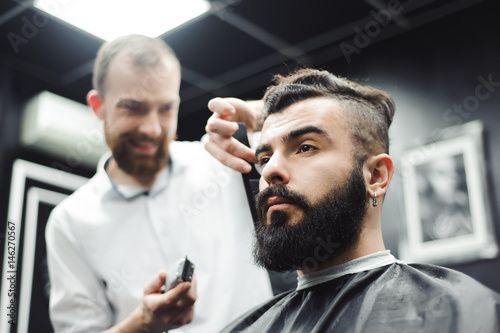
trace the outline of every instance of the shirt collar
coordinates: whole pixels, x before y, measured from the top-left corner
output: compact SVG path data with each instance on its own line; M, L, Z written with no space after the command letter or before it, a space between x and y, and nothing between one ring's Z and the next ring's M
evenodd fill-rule
M357 273L374 269L394 263L399 261L390 253L390 250L386 250L373 253L350 261L343 264L334 266L321 270L303 275L298 277L298 285L296 290L300 290L338 278L345 275Z
M132 199L138 197L142 195L154 195L162 190L167 187L170 171L172 168L172 162L170 158L168 165L158 174L156 179L151 188L141 186L129 185L117 185L107 173L106 169L112 156L109 152L103 157L99 163L98 168L98 174L105 174L109 182L110 186L107 193L112 194L117 194L125 199Z

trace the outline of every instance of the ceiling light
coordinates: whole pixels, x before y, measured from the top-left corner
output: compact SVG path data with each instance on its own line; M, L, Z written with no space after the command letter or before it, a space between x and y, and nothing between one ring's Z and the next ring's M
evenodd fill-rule
M205 0L143 0L137 1L103 0L35 0L33 5L39 9L48 13L70 24L86 31L104 40L111 40L121 36L134 33L152 37L156 37L210 10L210 3Z

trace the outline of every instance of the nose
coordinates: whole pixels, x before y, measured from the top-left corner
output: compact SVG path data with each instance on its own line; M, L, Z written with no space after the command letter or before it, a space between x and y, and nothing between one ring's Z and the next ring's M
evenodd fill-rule
M157 112L154 110L150 110L147 114L142 117L141 122L138 129L139 133L143 134L149 137L150 138L155 138L161 135L162 130L159 117Z
M275 152L271 157L262 170L262 176L261 180L264 180L265 183L267 183L267 186L278 184L287 184L290 179L289 169L287 165L285 157L280 154Z

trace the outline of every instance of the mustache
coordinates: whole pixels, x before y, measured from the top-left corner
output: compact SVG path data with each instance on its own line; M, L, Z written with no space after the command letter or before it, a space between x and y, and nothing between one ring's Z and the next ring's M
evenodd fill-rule
M134 142L150 142L156 144L160 144L164 142L165 138L165 133L162 132L158 137L154 138L152 138L144 134L131 132L127 132L129 133L124 133L120 135L121 139Z
M267 209L267 200L271 197L280 197L290 201L294 204L306 210L310 207L310 206L306 198L302 195L298 193L289 190L284 186L286 185L279 184L268 187L257 194L255 198L256 206L257 210L261 212L264 216Z

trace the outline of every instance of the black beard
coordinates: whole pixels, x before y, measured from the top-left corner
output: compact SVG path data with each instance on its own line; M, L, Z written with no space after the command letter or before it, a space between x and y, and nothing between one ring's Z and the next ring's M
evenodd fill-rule
M347 181L327 194L317 203L311 204L300 194L289 191L285 186L280 184L271 186L258 194L256 200L258 219L256 226L256 243L254 249L254 257L257 264L269 270L280 272L290 270L315 270L320 264L344 253L352 247L357 241L361 232L362 222L367 210L366 188L362 171L362 161L358 161L358 165L354 167L350 177ZM269 225L266 222L266 212L264 207L268 197L276 196L291 200L303 213L302 219L291 225L289 213L282 211L272 212Z

